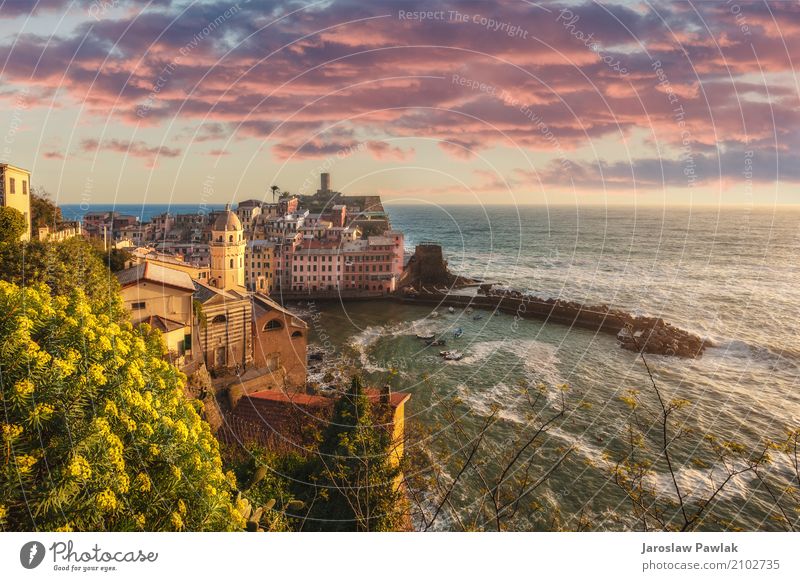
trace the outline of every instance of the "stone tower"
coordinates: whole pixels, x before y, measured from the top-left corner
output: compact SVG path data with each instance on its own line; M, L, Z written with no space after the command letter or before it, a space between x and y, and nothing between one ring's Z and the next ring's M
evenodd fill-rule
M224 212L217 217L212 227L211 238L209 245L211 258L209 283L217 288L226 289L245 286L244 263L246 243L241 222L227 204Z

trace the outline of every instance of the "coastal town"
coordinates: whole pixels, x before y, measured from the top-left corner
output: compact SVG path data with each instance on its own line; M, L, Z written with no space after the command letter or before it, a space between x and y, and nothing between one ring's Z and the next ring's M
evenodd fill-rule
M274 198L271 202L249 199L224 209L185 214L163 213L146 222L117 212L87 212L80 222L65 222L37 231L38 239L59 242L78 235L102 241L104 247L125 250L125 267L116 273L123 302L134 325L146 325L161 332L169 360L189 377L187 388L199 397L211 391L209 421L220 436L238 440L280 438L301 443L303 429L292 418L304 415L316 422L330 413L334 402L331 391L321 394L315 384L308 384L308 323L282 304L288 299L340 296L359 298L387 296L397 290L404 263L404 234L393 229L378 196L345 196L331 189L330 174L322 174L319 190L312 196L295 196L273 190ZM3 188L2 204L20 211L31 230L30 172L5 164L0 166ZM383 397L391 405L398 441L402 440L404 406L409 397L407 393L383 394L368 388L371 398Z
M248 199L221 209L201 209L194 213L160 213L147 220L113 211L87 211L80 221L59 221L36 228L34 239L59 244L78 236L123 259L112 269L129 321L145 333L157 330L164 347L164 359L186 375L185 396L203 403L205 418L219 443L237 446L259 445L271 449L304 451L315 446L315 433L329 425L340 397L347 393L349 378L359 374L358 364L329 360L324 348L308 346L313 330L297 306L307 301L393 301L432 309L428 317L435 320L441 314L478 320L485 316L475 310L511 316L515 320L532 319L614 335L622 349L691 358L701 356L706 344L702 339L654 317L633 316L616 308L541 297L450 272L441 244L424 240L407 254L404 234L393 227L379 195L346 196L332 188L330 174L321 173L319 190L311 196L293 195L272 187L272 200ZM406 407L412 393L384 385L365 385L365 397L385 416L392 467L402 466L406 439ZM20 213L28 233L33 230L29 171L2 164L2 203ZM463 360L465 352L449 347L465 333L457 326L444 332L416 334L422 348L437 352L445 363ZM393 476L396 490L401 489L402 475Z

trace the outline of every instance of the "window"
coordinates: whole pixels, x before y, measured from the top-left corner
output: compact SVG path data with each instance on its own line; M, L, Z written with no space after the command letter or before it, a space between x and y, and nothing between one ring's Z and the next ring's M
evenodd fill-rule
M221 314L214 316L211 322L215 324L221 323L225 323L227 319L225 315Z
M234 263L233 259L230 259L229 264L231 269L234 268Z
M26 180L22 180L22 185L23 195L27 195L28 193L27 182Z
M133 302L131 306L132 310L141 310L145 308L147 303L143 302Z
M9 190L11 194L14 194L15 192L15 178L9 178Z
M266 369L269 371L274 371L278 369L280 365L280 359L278 355L270 355L266 360Z
M264 330L267 331L279 330L279 329L283 328L283 326L281 322L276 319L273 319L266 323L265 327L264 325Z

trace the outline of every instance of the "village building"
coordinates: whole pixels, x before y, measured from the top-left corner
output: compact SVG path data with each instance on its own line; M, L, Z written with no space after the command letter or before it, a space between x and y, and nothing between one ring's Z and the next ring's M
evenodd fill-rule
M272 372L279 370L283 376L279 386L286 391L305 391L307 371L307 361L308 325L296 315L264 294L256 293L253 297L254 366Z
M162 332L171 359L179 366L190 360L194 350L193 333L193 296L195 292L195 286L189 275L183 272L152 263L145 262L117 273L124 305L130 311L132 323L136 325L146 323Z
M276 243L268 240L249 240L245 252L245 282L247 289L253 292L259 292L268 294L272 292L275 286L276 248Z
M253 338L252 327L252 311L250 295L244 286L245 281L244 270L245 242L241 223L228 204L225 211L217 214L212 226L209 246L211 262L209 272L208 283L195 280L195 298L202 310L202 325L200 336L206 366L210 369L227 368L243 371L252 361Z
M206 266L196 266L195 264L187 263L180 254L176 254L160 252L153 248L147 247L138 247L130 251L130 258L127 265L128 266L147 262L188 273L192 280L198 280L202 282L207 282L210 275L210 269Z
M27 241L31 239L32 231L30 200L30 172L24 169L20 168L4 163L0 163L0 206L13 208L22 214L26 224L26 230L21 236L21 240Z
M51 228L47 226L39 227L37 237L40 241L55 242L61 242L65 240L83 235L83 231L80 222L74 221L61 222L56 228Z
M251 199L238 203L235 212L241 223L244 230L249 232L255 219L261 212L262 201Z
M199 338L204 361L208 370L220 370L224 369L243 370L252 363L252 310L250 296L242 286L229 289L222 289L194 280L194 297L199 313Z
M211 230L211 239L209 243L210 256L211 260L209 284L220 289L233 289L245 287L245 271L244 264L246 245L242 225L235 213L230 210L230 205L227 205L224 213L219 214L215 220Z

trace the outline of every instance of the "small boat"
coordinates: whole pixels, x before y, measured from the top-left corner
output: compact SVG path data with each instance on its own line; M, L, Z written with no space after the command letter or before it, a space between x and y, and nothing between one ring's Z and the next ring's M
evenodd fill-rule
M473 316L473 320L477 321L482 319L484 315L482 314L476 314Z
M431 318L436 318L441 314L437 311L433 311L430 315Z
M471 307L467 307L465 311L468 315L469 314L473 313L474 309Z
M440 356L447 360L453 361L457 361L463 358L464 354L458 351L453 350L451 351L441 351Z
M454 307L452 306L451 305L448 309L448 312L451 314L453 314L455 311Z
M427 341L431 341L435 339L435 334L433 333L429 333L431 334L417 334L416 337L421 340Z
M453 331L453 337L456 338L461 337L463 334L463 329L461 328L457 328L457 329Z
M430 346L442 346L446 345L446 341L443 339L429 339L425 341L425 343Z

